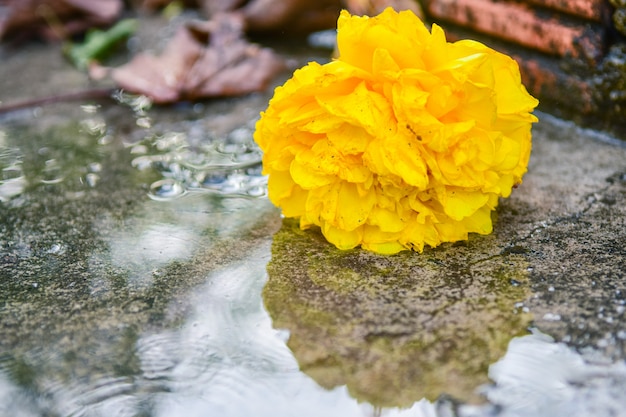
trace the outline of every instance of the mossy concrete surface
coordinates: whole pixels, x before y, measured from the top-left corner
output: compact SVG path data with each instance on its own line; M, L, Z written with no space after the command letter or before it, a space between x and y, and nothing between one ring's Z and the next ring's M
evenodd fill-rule
M272 332L272 346L253 329L246 312L263 304L275 328L289 330L287 344L300 371L324 388L346 385L351 396L379 407L408 406L424 397L433 400L443 395L474 403L484 401L475 389L488 381L488 367L504 355L511 340L533 327L580 351L592 351L606 360L623 361L626 356L626 268L626 150L619 142L541 114L534 130L534 147L525 181L494 211L495 231L487 236L472 235L468 241L385 257L360 250L340 251L325 242L317 230L300 231L293 220L282 219L265 197L223 196L206 190L191 192L177 199L150 199L151 185L166 175L177 175L176 164L162 159L147 169L136 161L146 139L178 131L189 139L184 149L200 154L202 140L245 126L267 104L268 94L137 112L125 105L106 102L97 107L75 104L53 105L11 114L0 119L0 377L0 399L10 398L15 403L0 404L0 415L108 415L95 406L107 403L106 410L124 415L157 415L156 393L179 395L180 378L192 385L184 394L185 401L199 401L212 393L236 392L231 398L246 398L246 387L264 372L285 378L295 371L276 359L285 349ZM229 325L195 337L195 344L179 343L174 349L154 345L152 368L148 369L142 342L197 329L192 313L215 305L215 299L202 301L203 288L225 273L220 285L237 282L219 298L230 314L211 316L212 326ZM14 77L15 65L0 63L0 91L24 91L20 99L39 91L34 77ZM64 63L50 63L65 88L84 87L87 81ZM216 378L239 365L243 357L250 371L237 384ZM228 348L210 350L204 342L219 336ZM236 267L251 263L261 267L249 278ZM240 356L240 349L258 347L258 356ZM248 396L259 404L274 397L256 394ZM47 48L28 52L54 59ZM289 384L278 385L270 393L288 392ZM44 78L46 92L53 86ZM77 408L61 406L65 400ZM205 386L204 396L194 393Z

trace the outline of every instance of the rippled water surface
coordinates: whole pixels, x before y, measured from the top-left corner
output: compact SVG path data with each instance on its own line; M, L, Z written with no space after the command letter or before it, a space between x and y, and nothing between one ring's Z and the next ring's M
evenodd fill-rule
M606 331L606 346L618 352L611 358L591 345L578 350L554 340L534 325L563 321L554 304L537 305L537 298L559 295L558 284L545 284L533 274L541 255L529 255L522 245L510 245L505 228L524 229L525 224L514 225L516 209L505 206L499 211L502 226L493 235L416 254L404 253L388 258L358 250L341 252L326 244L316 230L302 232L292 221L284 220L267 199L260 152L252 139L255 121L269 98L263 95L168 108L151 108L145 98L119 94L115 103L62 104L10 114L0 119L0 417L113 416L414 416L626 416L626 370L618 348L626 333L618 321L624 311L620 289L611 287L611 321L596 315L617 331ZM531 232L537 235L547 226L540 224Z

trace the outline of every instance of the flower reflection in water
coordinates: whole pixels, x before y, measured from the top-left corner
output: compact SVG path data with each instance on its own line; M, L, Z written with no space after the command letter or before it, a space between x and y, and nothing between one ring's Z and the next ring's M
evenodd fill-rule
M277 327L290 330L289 346L298 360L301 369L323 386L329 388L345 384L355 398L380 406L408 406L425 397L433 401L445 393L461 400L477 401L476 387L488 382L488 366L502 356L511 338L526 332L531 316L514 307L516 302L523 301L529 294L523 259L510 254L506 263L488 258L463 265L455 264L457 257L447 257L445 249L427 251L421 256L409 253L387 257L360 250L340 251L325 243L321 235L299 231L296 221L285 220L282 228L274 237L271 261L268 266L269 280L263 292L265 304Z

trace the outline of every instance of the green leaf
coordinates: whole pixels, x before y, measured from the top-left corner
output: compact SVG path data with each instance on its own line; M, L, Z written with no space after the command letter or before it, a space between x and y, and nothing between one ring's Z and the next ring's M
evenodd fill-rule
M137 19L125 19L118 22L117 24L105 31L99 30L89 30L85 36L84 42L80 44L69 42L64 45L64 52L67 58L78 68L82 70L86 69L89 63L93 61L98 61L104 58L108 54L122 41L126 39L136 31L138 24Z

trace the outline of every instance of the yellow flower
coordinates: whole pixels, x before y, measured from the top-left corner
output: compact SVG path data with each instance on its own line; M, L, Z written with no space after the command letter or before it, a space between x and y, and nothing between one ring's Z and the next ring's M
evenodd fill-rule
M312 62L295 72L290 80L275 90L274 96L256 126L255 140L264 152L263 163L271 201L282 209L284 216L299 218L301 227L319 226L326 239L341 249L360 247L387 255L406 249L422 251L425 244L435 247L441 243L467 239L469 233L489 234L492 230L491 211L497 206L499 197L507 197L526 171L531 149L531 124L537 120L531 113L538 103L521 84L518 66L514 60L478 42L467 40L450 43L439 26L433 25L430 32L419 18L409 11L399 13L389 8L376 17L356 17L343 10L338 22L338 59L324 65Z

